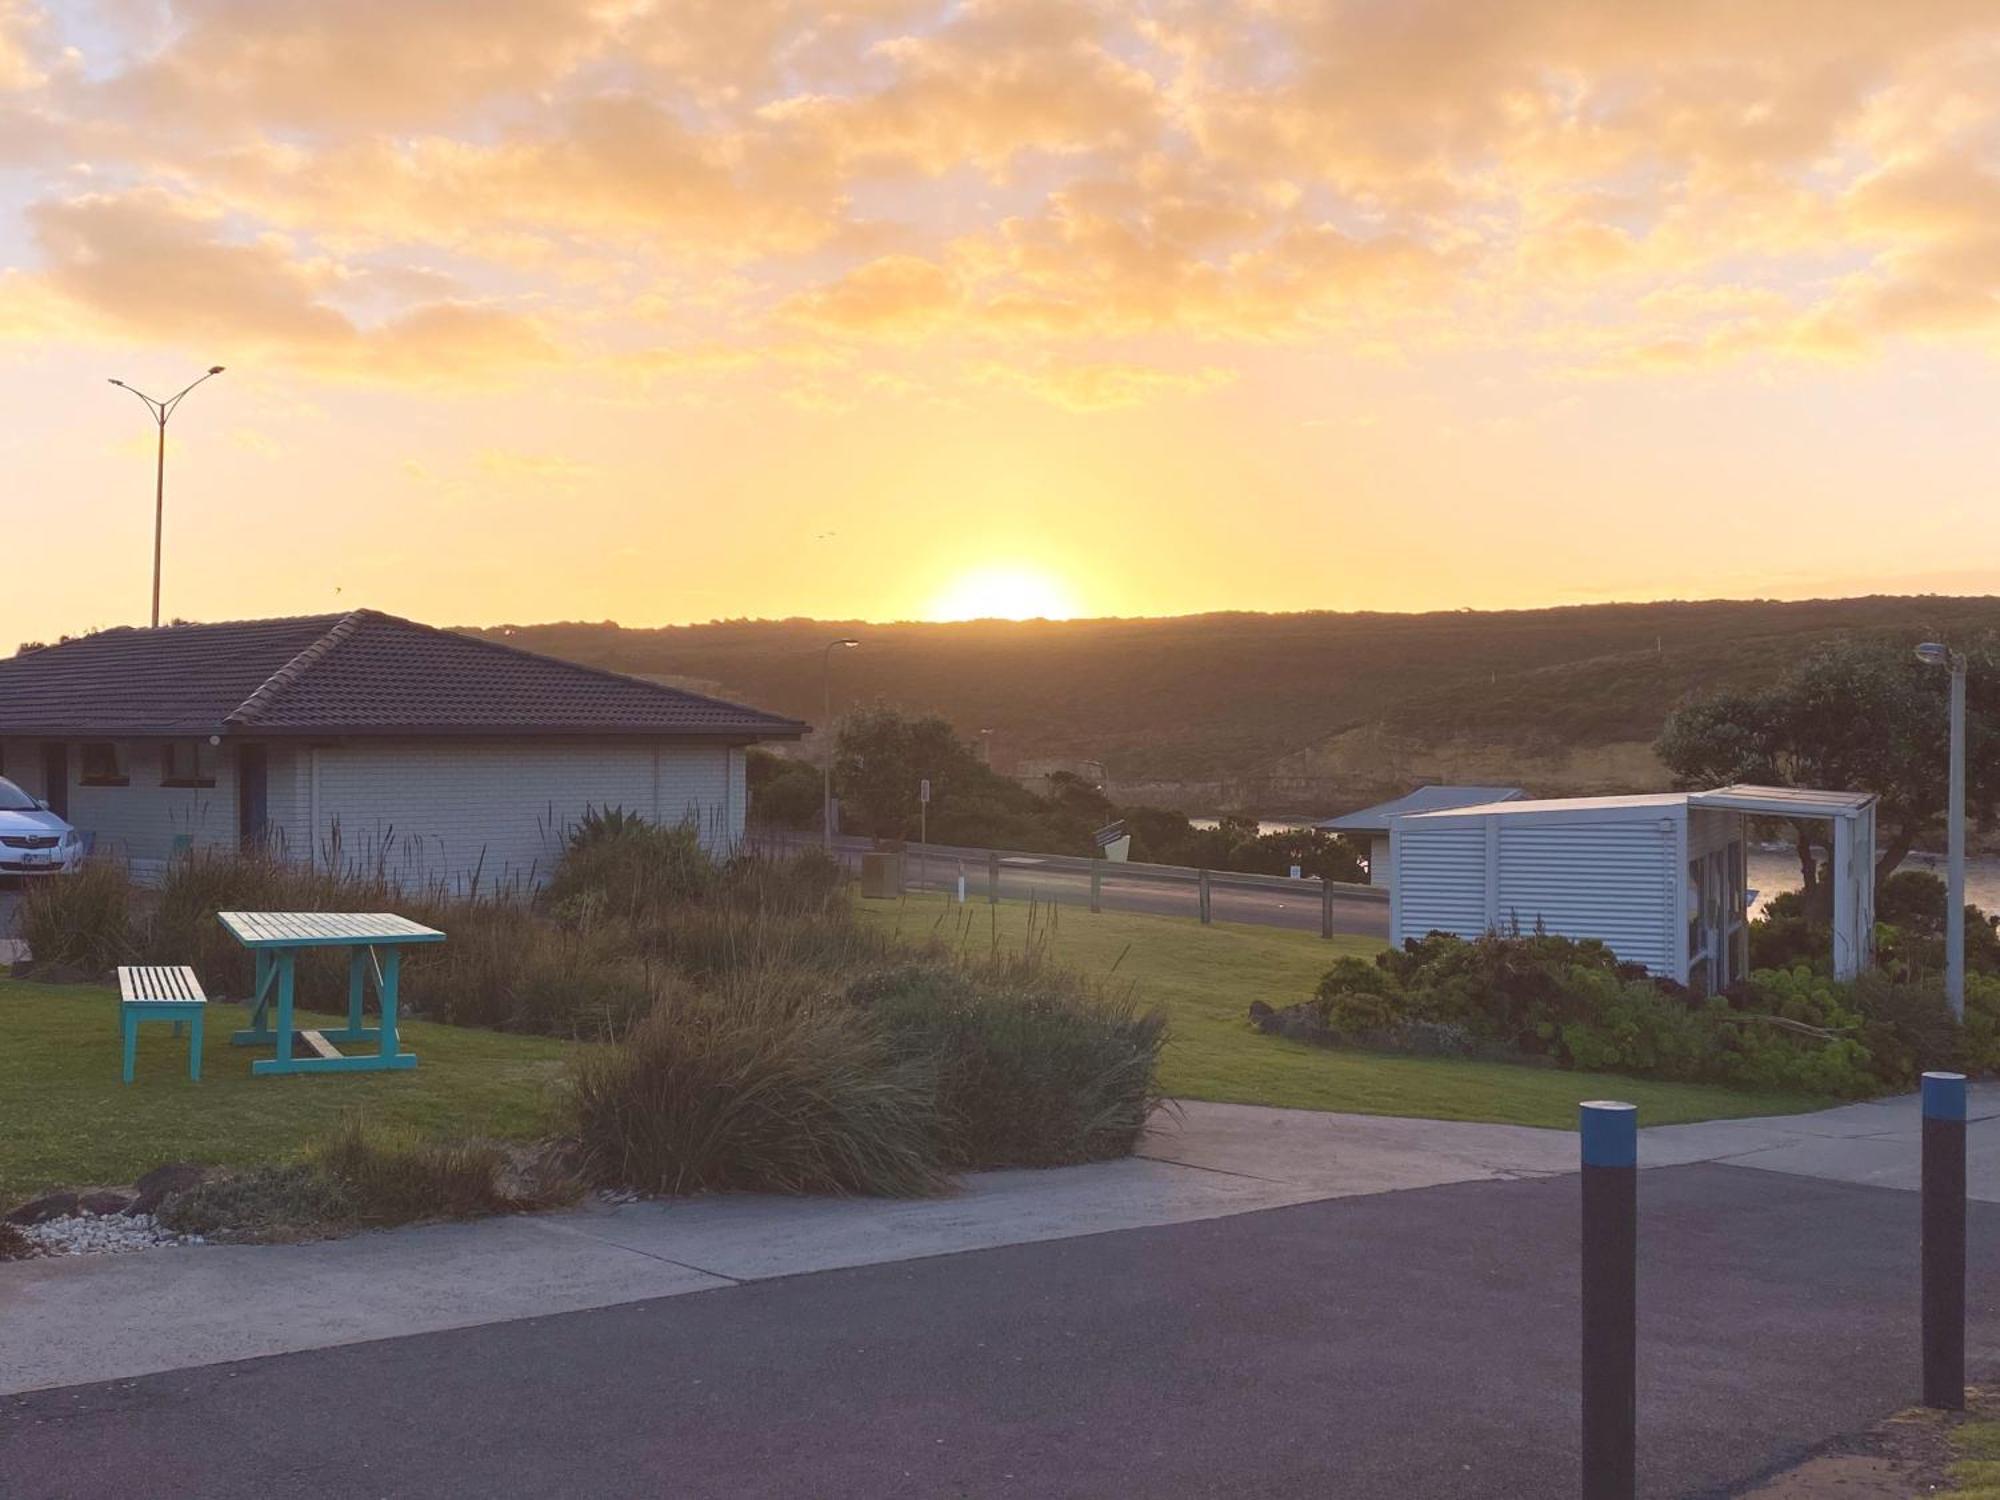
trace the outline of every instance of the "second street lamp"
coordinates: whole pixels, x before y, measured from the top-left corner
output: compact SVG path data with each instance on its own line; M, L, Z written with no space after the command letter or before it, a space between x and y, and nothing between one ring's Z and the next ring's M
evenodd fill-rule
M1918 658L1931 666L1948 666L1951 671L1949 717L1949 771L1947 821L1947 880L1945 926L1946 956L1946 998L1953 1017L1962 1021L1964 1013L1965 737L1967 661L1965 655L1938 643L1926 643L1915 648Z
M855 638L838 638L828 642L823 650L823 711L822 732L829 736L823 763L823 845L830 852L832 848L833 824L831 786L831 774L835 748L831 713L830 670L831 653L836 648L851 648L860 644Z
M155 419L158 431L156 470L156 505L151 614L151 625L157 628L160 622L160 607L164 498L164 454L167 423L177 406L196 386L225 370L218 365L209 368L205 373L173 396L162 400L151 397L115 377L109 379L112 384L129 391L144 402Z

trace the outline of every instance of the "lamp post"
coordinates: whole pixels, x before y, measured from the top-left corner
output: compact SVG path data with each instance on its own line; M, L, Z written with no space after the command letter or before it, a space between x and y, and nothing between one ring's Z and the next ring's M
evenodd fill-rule
M1953 1017L1963 1021L1964 1001L1965 728L1967 661L1964 653L1952 651L1940 643L1926 643L1915 648L1918 658L1931 666L1948 666L1951 673L1949 717L1949 780L1947 813L1946 976L1946 998Z
M829 735L823 765L823 846L830 852L832 848L832 817L831 774L835 748L831 713L830 670L831 653L836 648L851 648L860 644L855 638L837 638L826 643L823 652L823 730Z
M201 376L173 396L164 400L153 398L117 378L110 378L110 383L129 391L144 402L155 419L158 431L156 470L156 505L151 617L152 627L159 627L160 609L164 491L164 455L167 422L181 401L197 386L215 375L223 373L224 367L219 365L210 368Z

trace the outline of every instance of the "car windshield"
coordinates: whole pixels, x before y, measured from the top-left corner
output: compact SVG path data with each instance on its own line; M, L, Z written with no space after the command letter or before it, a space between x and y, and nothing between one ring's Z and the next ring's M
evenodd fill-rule
M0 812L18 812L38 810L38 804L15 784L0 776Z

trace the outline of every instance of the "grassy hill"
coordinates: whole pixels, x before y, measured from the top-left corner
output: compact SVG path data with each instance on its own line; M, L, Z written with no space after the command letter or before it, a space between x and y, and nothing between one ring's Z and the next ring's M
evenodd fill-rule
M708 690L818 722L821 717L820 646L835 635L854 634L864 644L834 662L834 708L874 699L945 713L968 738L990 728L995 764L1006 770L1102 760L1115 790L1207 810L1231 804L1268 812L1326 810L1426 776L1513 780L1542 792L1659 785L1648 748L1668 710L1692 692L1760 682L1820 642L1843 635L1958 636L2000 625L2000 598L1876 597L1842 600L1617 604L1509 612L1229 614L1126 620L870 624L848 621L733 621L646 630L582 623L495 627L484 632L535 650Z

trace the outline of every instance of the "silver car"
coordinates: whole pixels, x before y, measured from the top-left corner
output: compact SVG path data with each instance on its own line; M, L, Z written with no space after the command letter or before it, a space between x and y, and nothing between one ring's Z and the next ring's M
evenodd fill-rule
M85 844L74 828L42 803L5 778L0 776L0 875L38 875L74 872L82 863Z

